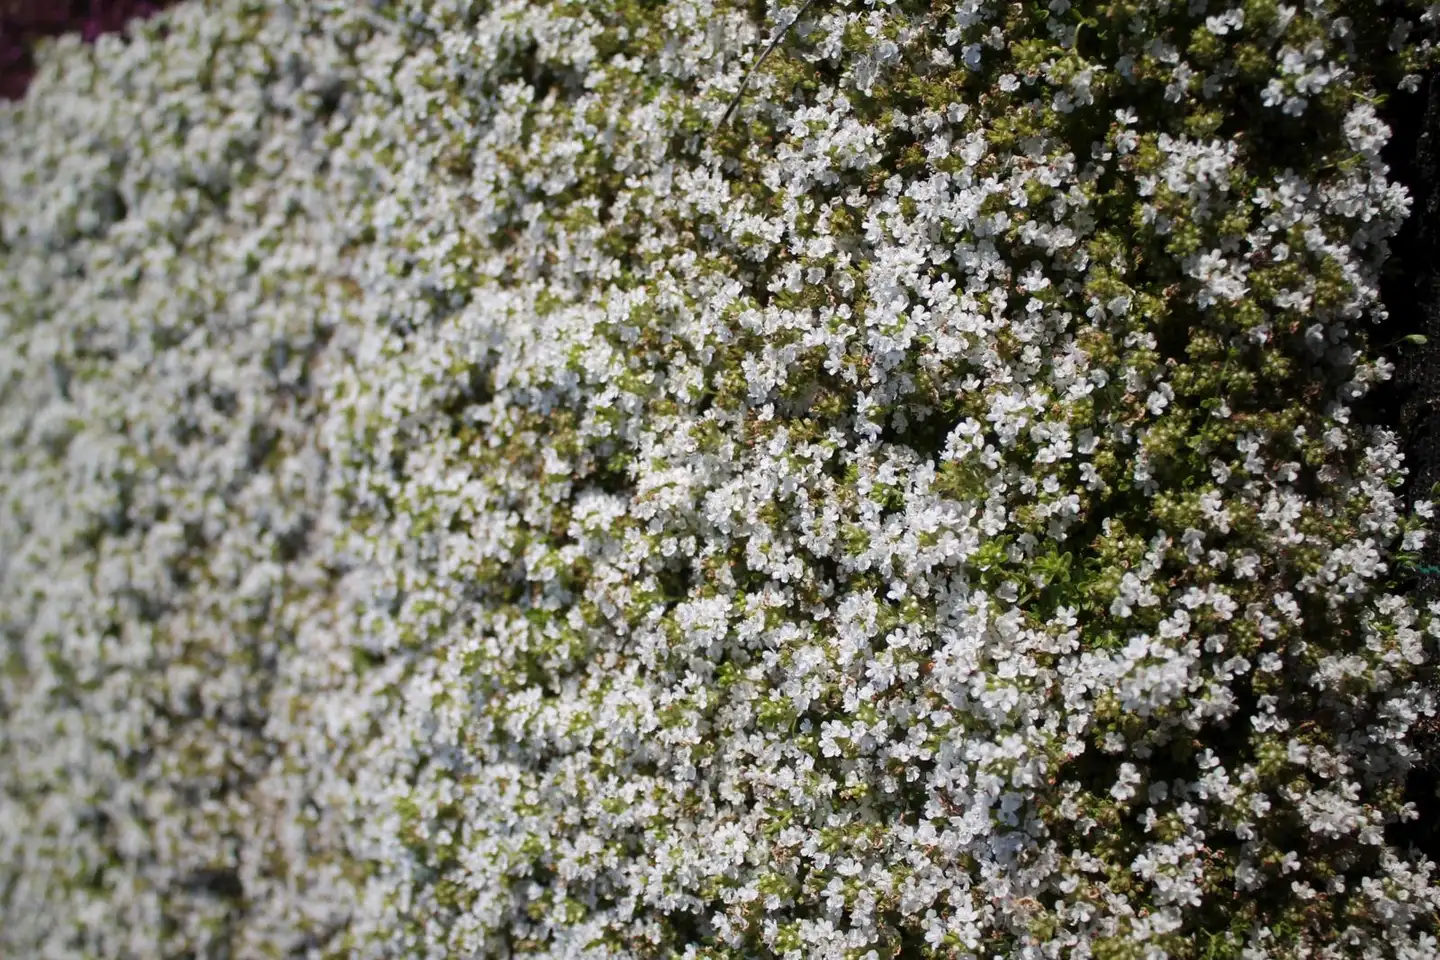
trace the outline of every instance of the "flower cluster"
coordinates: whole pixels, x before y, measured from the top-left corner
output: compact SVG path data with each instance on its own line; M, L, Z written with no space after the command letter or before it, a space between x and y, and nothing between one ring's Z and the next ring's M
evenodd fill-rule
M71 37L49 47L30 97L0 110L0 637L0 947L16 956L1051 958L1433 957L1440 902L1435 860L1406 841L1416 729L1436 717L1430 688L1440 608L1408 591L1404 565L1425 542L1430 505L1405 506L1398 438L1363 403L1393 367L1369 341L1388 244L1411 205L1379 156L1390 133L1377 110L1431 63L1437 9L1392 2L845 0L760 7L739 1L217 0L183 5L88 48ZM742 88L749 67L787 24L790 32Z

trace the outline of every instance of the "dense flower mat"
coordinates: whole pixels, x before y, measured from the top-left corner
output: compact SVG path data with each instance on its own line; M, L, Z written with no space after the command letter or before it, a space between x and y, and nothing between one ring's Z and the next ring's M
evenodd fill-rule
M1407 586L1431 506L1405 507L1397 438L1365 403L1401 346L1371 341L1381 265L1410 201L1378 156L1390 133L1377 112L1429 67L1437 8L1365 1L1021 3L820 0L808 6L716 131L750 66L800 7L709 0L545 2L192 1L87 48L74 36L48 46L29 96L0 110L0 948L6 957L1286 958L1436 956L1440 879L1404 831L1434 798L1406 794L1417 728L1436 716L1429 683L1440 612Z

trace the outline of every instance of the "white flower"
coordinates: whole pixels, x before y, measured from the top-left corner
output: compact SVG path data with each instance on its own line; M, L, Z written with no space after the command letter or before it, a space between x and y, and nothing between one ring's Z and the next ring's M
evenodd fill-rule
M1128 935L1148 958L1195 947L1183 924L1231 874L1259 912L1238 951L1433 956L1434 870L1386 826L1418 815L1395 790L1437 705L1422 681L1440 613L1393 588L1398 553L1423 548L1430 503L1405 507L1403 443L1358 399L1394 372L1367 329L1383 312L1379 268L1412 201L1380 159L1390 132L1368 103L1382 75L1423 59L1431 28L1382 12L1362 31L1321 5L1279 7L1267 23L1213 1L1091 26L1092 10L1061 0L1016 20L1001 5L711 4L216 1L176 6L126 39L44 46L31 100L0 109L0 633L0 953L7 955L701 956L702 948L792 957L889 956L921 937L938 952L1064 957ZM1340 891L1315 857L1335 855L1353 911L1275 944L1267 922ZM1268 169L1246 111L1256 93L1291 138L1284 171ZM1269 78L1233 83L1236 43L1274 51Z

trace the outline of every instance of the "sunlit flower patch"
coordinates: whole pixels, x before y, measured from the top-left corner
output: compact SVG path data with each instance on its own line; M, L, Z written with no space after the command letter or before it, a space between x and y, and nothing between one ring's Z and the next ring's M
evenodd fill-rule
M1430 687L1440 610L1409 587L1432 507L1406 504L1400 439L1363 402L1394 368L1378 338L1380 268L1412 201L1383 164L1384 107L1429 68L1437 9L1402 4L845 2L792 3L193 0L86 47L73 35L48 47L28 97L0 109L0 952L7 956L210 957L1161 958L1433 957L1440 896L1433 859L1404 839L1427 798L1406 794L1418 727L1436 718Z

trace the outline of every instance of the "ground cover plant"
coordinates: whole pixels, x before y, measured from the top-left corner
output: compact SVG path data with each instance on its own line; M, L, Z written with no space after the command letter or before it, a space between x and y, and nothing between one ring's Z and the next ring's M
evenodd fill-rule
M1440 607L1411 587L1432 506L1404 499L1400 440L1366 399L1390 377L1396 345L1376 339L1381 269L1411 200L1383 163L1384 107L1430 68L1437 9L1390 2L814 2L735 97L798 3L192 0L87 46L71 35L43 48L30 94L0 110L0 949L6 956L213 957L1159 958L1434 957L1440 897L1434 857L1406 831L1435 799L1413 793L1417 729L1436 717L1430 684Z

